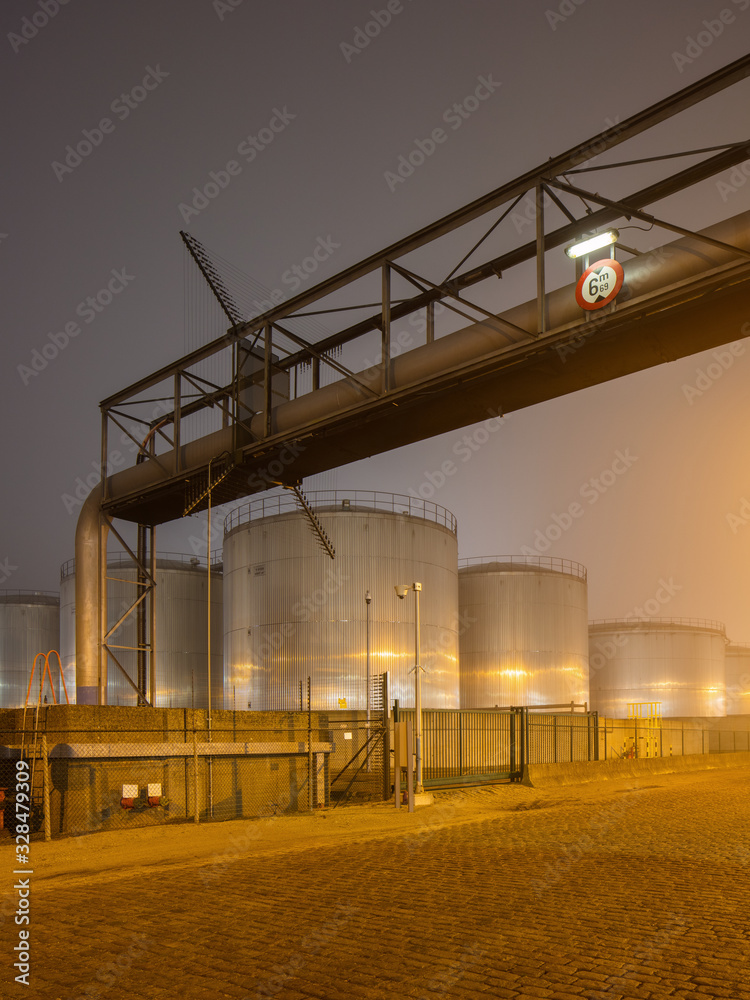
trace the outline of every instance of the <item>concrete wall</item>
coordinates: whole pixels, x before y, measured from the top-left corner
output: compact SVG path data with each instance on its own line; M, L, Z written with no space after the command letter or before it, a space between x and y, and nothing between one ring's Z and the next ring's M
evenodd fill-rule
M619 760L527 765L524 770L523 784L538 788L585 783L604 780L631 779L635 780L657 774L693 772L703 770L750 767L750 752L732 753L689 755L681 757L629 760Z
M146 751L167 743L180 743L192 749L194 729L198 743L208 742L206 711L75 705L48 706L40 711L39 732L46 731L50 757L52 834L56 834L160 824L194 817L196 799L193 753L186 757L107 758L67 759L56 755L55 746L70 744L123 744ZM270 815L307 809L308 754L274 755L213 757L210 767L206 757L198 760L198 805L201 817L207 819L212 798L214 819ZM307 712L240 712L216 711L212 713L212 740L218 747L229 742L306 743L308 732ZM22 742L23 710L0 710L0 744L19 748ZM312 713L312 742L328 742L329 722L327 713ZM138 784L140 795L134 809L124 810L121 805L123 784ZM160 782L163 793L158 807L146 805L146 785ZM26 714L26 747L33 738L34 714Z

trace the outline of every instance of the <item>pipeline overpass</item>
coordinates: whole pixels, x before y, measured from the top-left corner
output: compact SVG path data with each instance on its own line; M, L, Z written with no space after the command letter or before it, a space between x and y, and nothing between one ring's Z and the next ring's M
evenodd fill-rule
M245 318L221 269L196 239L182 233L188 251L227 319L226 334L102 401L102 480L81 511L76 539L77 675L79 702L105 702L107 663L118 658L109 644L106 604L106 539L114 518L138 523L142 543L134 554L144 586L133 608L143 608L153 581L153 527L209 506L241 498L279 484L295 486L312 474L698 352L750 335L750 211L695 231L664 210L665 200L700 192L700 185L750 159L750 139L704 148L669 149L657 156L601 162L602 155L748 78L750 57L745 57L544 164L260 316ZM622 230L640 227L662 235L656 249L640 250L626 237L576 268L557 248L616 225ZM582 271L602 258L615 258L621 270L622 286L615 298L581 307ZM446 239L454 250L464 226L473 233L447 277L424 264L425 250ZM646 165L652 173L648 184L608 197L600 193L611 175ZM133 440L134 465L107 475L107 461L113 434ZM509 219L530 203L533 207L532 240L509 231ZM302 334L305 318L324 316L331 332L314 342ZM421 343L405 351L396 331L407 321L420 333ZM509 305L496 310L492 301L498 288ZM486 229L477 241L475 223L485 218ZM150 699L139 685L143 703L153 703L153 668ZM570 280L561 280L557 249ZM143 642L144 659L154 647L152 638ZM207 378L209 361L223 376ZM500 250L490 250L501 233Z

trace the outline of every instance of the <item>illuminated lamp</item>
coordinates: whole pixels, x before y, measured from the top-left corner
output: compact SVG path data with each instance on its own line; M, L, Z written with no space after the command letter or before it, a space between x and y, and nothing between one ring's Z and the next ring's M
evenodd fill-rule
M606 232L584 237L569 246L565 248L565 252L570 258L575 259L586 255L595 250L615 244L619 237L619 230L613 229Z

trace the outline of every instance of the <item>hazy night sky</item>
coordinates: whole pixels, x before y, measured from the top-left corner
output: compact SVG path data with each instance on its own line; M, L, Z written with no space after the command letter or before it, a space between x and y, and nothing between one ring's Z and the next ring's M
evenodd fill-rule
M323 240L336 246L311 280L323 279L745 54L750 33L750 0L600 0L596 2L391 0L391 21L360 52L348 47L385 2L271 2L267 0L183 0L179 3L68 0L46 24L37 1L5 0L2 10L5 151L0 246L3 297L2 382L4 473L1 587L58 590L60 563L72 556L77 509L68 499L99 461L99 400L183 355L191 345L184 308L185 251L177 233L184 227L267 289L286 288L282 276ZM341 469L305 484L428 494L429 474L454 457L458 471L430 497L458 515L460 556L517 553L582 495L585 513L545 551L588 566L590 618L622 616L654 597L665 579L674 595L660 614L722 620L735 640L750 640L750 479L744 449L750 422L746 341L728 370L699 396L684 391L714 359L711 351L512 414L466 462L453 449L470 427ZM627 158L747 139L750 84L745 82L627 147ZM731 191L711 180L689 197L658 206L667 219L692 227L708 225L750 208L750 183ZM405 182L390 186L385 175L478 86L478 78L494 80L494 90ZM179 208L234 158L242 169L207 207L186 219ZM157 548L189 551L188 536L203 534L201 517L159 528ZM581 491L614 463L618 450L635 460L592 504ZM653 176L641 167L620 180L594 174L599 191L624 194ZM66 146L75 146L106 117L112 123L78 165L65 166ZM80 331L36 372L31 361L71 323ZM242 156L237 149L272 121L285 124L264 149ZM84 301L108 286L114 270L120 274L111 303L92 315ZM706 31L705 20L722 28L700 54L687 58L689 38ZM643 249L667 241L656 231L637 235ZM456 248L451 267L468 247L473 228ZM508 238L534 235L530 219ZM748 524L726 519L743 509ZM625 158L623 146L607 156Z

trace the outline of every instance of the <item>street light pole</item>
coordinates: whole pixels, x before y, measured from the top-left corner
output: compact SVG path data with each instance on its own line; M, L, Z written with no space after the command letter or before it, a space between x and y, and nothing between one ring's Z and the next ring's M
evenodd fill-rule
M368 727L368 738L369 736L369 729L371 706L371 695L370 691L371 683L371 627L370 608L372 596L368 589L365 594L366 610L366 715Z
M416 605L415 622L415 696L416 732L415 736L416 750L416 793L420 794L424 791L423 787L422 766L422 724L421 691L420 637L420 601L421 583L414 583L413 587L415 594Z
M409 590L413 590L415 594L415 713L416 720L415 727L416 784L416 790L417 794L424 792L422 770L422 724L421 691L420 638L420 595L422 588L422 583L414 582L411 586L403 585L396 585L395 590L398 597L403 600Z
M371 707L371 624L370 609L372 598L371 592L368 589L365 594L366 610L366 737L369 742L371 734L370 729ZM368 752L366 769L369 773L371 769L370 754Z

